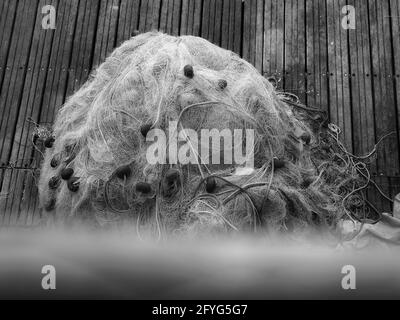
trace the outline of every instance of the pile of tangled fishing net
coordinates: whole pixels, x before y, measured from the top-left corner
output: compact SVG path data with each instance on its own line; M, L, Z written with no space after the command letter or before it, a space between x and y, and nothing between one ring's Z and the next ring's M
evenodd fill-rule
M47 214L59 221L79 220L102 225L122 225L130 221L135 223L138 230L152 230L157 234L249 231L276 232L335 230L338 221L345 219L372 222L363 193L370 180L366 162L373 154L357 157L348 153L339 140L340 128L328 123L324 112L301 105L294 96L280 92L251 65L232 52L220 48L203 39L189 36L177 37L152 32L136 36L122 45L100 66L83 87L70 98L59 112L51 135L44 141L47 149L41 171L39 186L41 203ZM254 168L234 164L206 164L194 150L193 143L184 133L191 128L200 134L201 129L233 130L240 129L254 129ZM150 143L146 138L151 129L160 129L168 132L170 121L176 121L179 129L184 135L179 144L189 146L189 154L199 160L197 164L150 164L146 156Z

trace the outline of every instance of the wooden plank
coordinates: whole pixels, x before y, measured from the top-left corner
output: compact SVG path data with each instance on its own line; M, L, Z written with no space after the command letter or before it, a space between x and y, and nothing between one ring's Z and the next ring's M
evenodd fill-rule
M171 34L172 34L173 26L173 20L174 4L174 0L168 0L168 4L167 19L166 29L166 33Z
M49 59L54 30L43 30L40 23L35 23L34 34L28 62L28 68L24 86L20 109L11 157L11 162L17 162L22 168L39 167L39 163L32 162L32 154L34 150L32 142L32 138L34 127L25 120L29 117L35 121L38 121L40 109L40 104L43 94L45 80L48 69ZM29 172L25 170L12 170L10 186L14 186L14 191L6 209L11 216L10 224L24 223L27 212L18 210L26 203L30 201L27 190L26 181ZM41 21L42 15L40 8L48 3L56 7L58 3L54 0L50 2L44 0L40 0L39 5L36 15L36 22Z
M19 106L23 84L26 72L26 67L32 36L33 25L35 16L29 14L34 10L36 13L37 2L33 1L21 1L19 3L16 21L17 28L14 29L8 62L6 63L11 67L7 67L2 89L2 94L0 98L0 112L3 115L0 122L0 151L2 163L7 163L9 159L13 141L13 137L15 132Z
M400 101L400 55L398 54L400 51L400 2L397 0L390 0L390 8L391 6L390 19L392 28L392 38L394 57L394 68L393 73L395 90L396 96L395 95L396 100L397 110L397 134L399 142L398 149L399 151L400 147L400 105L399 107ZM398 162L400 162L400 154L399 158Z
M362 17L360 16L361 12L361 8L357 7L357 4L355 0L350 0L348 4L356 8L356 30L349 30L349 42L350 64L351 73L350 76L352 91L352 105L353 127L354 152L357 154L362 154L364 136L363 135L361 122L363 118L362 113L362 109L365 104L364 97L363 74L364 74L363 67L363 57L362 52L359 52L361 40L361 36L359 31L361 28Z
M185 35L190 34L189 31L189 20L191 20L191 11L192 1L188 0L182 2L181 19L181 24L180 33L181 35Z
M32 21L32 17L28 18L28 13L32 10L36 10L37 3L33 2L21 2L18 7L18 14L15 22L20 24L13 30L12 34L10 50L10 55L8 59L4 83L1 91L2 93L0 99L1 106L0 107L3 115L1 126L1 143L2 151L1 155L3 166L9 161L13 144L14 135L16 129L21 93L26 73L26 68L27 58L32 36ZM1 179L1 194L3 194L0 200L0 221L5 219L6 214L6 205L9 201L9 197L13 195L9 190L14 188L10 183L10 170L4 170Z
M171 34L175 36L179 36L180 24L180 19L181 17L180 12L181 4L181 0L174 0L173 2L173 6L172 25L172 30Z
M306 21L306 48L307 52L306 57L306 69L305 76L307 81L306 86L307 93L305 103L312 108L320 108L317 95L320 91L321 72L320 61L320 52L319 41L320 43L319 34L320 34L319 27L319 14L318 1L314 5L313 0L307 0L306 3L305 17Z
M335 42L335 27L334 29L335 22L334 15L331 13L335 10L334 5L334 1L330 0L331 1L327 1L327 24L328 28L327 32L328 36L327 38L328 42L328 60L329 82L329 93L330 117L330 121L334 123L338 123L337 106L337 93L336 86L337 88L336 75L334 78L334 73L337 69L335 55L336 57Z
M338 13L337 20L338 29L340 30L339 34L340 38L341 61L341 92L340 90L342 112L341 127L343 134L343 140L349 152L353 152L353 145L352 122L352 108L351 104L350 83L349 53L348 42L348 36L349 30L345 30L342 26L342 18L341 9L346 6L348 0L340 0L337 10ZM340 89L340 83L339 86Z
M148 9L149 3L153 0L142 0L141 2L139 18L139 32L142 33L146 31L146 14Z
M140 0L121 0L119 21L118 26L118 30L117 41L120 45L123 41L127 40L133 36L135 30L138 30L139 15L140 9Z
M114 0L108 0L106 1L101 1L100 8L98 28L96 38L96 42L94 55L93 60L93 64L95 67L99 66L113 49L114 38L116 30L115 30L117 15L117 11L114 7Z
M317 44L319 55L318 63L320 72L319 73L319 87L316 94L318 108L326 111L329 115L329 98L328 83L329 79L328 62L328 40L327 19L327 15L326 0L318 0L318 21L317 25L318 35Z
M398 124L396 120L397 113L396 102L396 98L394 74L394 66L393 62L394 60L392 46L393 38L392 40L391 28L389 0L380 1L381 7L382 35L384 52L384 68L383 85L385 88L385 109L384 114L387 118L384 118L387 132L392 132L396 133L385 139L384 145L384 151L388 156L386 159L385 169L383 173L388 176L396 176L400 175L399 148L400 142L397 134L398 130Z
M255 41L255 66L257 70L261 73L262 73L263 60L263 42L264 20L264 1L262 0L257 0L255 6L256 4L256 18Z
M264 30L263 35L264 33L263 46L263 61L262 74L266 76L270 76L274 75L274 71L272 65L275 58L277 49L276 44L276 32L275 24L276 20L275 11L273 8L275 4L275 0L266 0L264 6Z
M2 90L3 94L0 99L0 108L3 115L0 132L1 146L0 153L1 151L2 162L9 162L13 147L14 135L17 130L17 121L24 83L26 76L28 58L33 35L32 31L35 21L35 15L30 15L31 12L36 12L38 4L36 1L21 1L18 7L18 14L16 21L19 25L13 32L10 54L11 59L10 64L12 66L10 72L6 76L4 83L8 87L6 92ZM6 193L7 197L0 198L0 219L7 224L10 217L10 212L6 209L11 205L15 189L20 187L11 183L13 170L6 170L2 182L1 193Z
M167 20L168 14L168 10L169 6L168 4L169 0L164 0L162 1L161 10L161 15L160 19L159 30L162 32L167 32L167 28L168 22L167 24L168 18Z
M45 87L44 96L42 102L41 114L39 120L40 123L48 122L49 114L51 109L56 107L53 105L51 105L51 98L55 93L58 79L55 79L56 75L56 68L62 64L61 56L65 43L62 39L62 35L66 30L67 25L68 21L68 12L67 3L64 1L60 1L59 6L56 11L56 15L57 27L55 31L51 52L49 68L49 71L52 70L48 75L46 79L46 83ZM66 74L68 66L64 65L67 64L64 62L61 69Z
M13 32L14 23L16 16L17 10L17 6L18 2L14 0L7 0L2 2L3 9L0 16L0 30L4 30L0 34L0 90L2 89L3 85L3 80L6 72L7 66L7 61L10 47L11 39ZM3 94L3 91L0 91L0 95Z
M41 217L40 211L38 209L38 202L37 204L38 192L37 182L39 179L39 175L40 171L38 170L26 171L26 176L24 180L25 182L25 187L23 197L21 204L20 213L18 221L18 225L29 226L33 226L35 221L40 221Z
M236 1L234 0L232 1L227 1L229 5L229 11L226 13L230 16L228 16L228 27L229 33L228 42L226 43L226 47L228 50L235 51L234 45L235 39L235 13ZM239 22L241 26L241 18L237 21Z
M195 36L200 36L201 21L202 17L201 17L203 2L202 0L192 0L194 6L193 19L193 29L191 30L191 34Z
M285 91L288 88L292 88L293 86L292 78L291 73L292 49L292 13L293 9L292 7L293 1L285 0L284 13L285 28L284 29L285 34L284 35L284 62L283 87Z
M276 13L276 27L275 25L276 31L276 50L274 62L272 69L275 70L275 75L279 78L284 78L285 58L285 31L284 33L285 25L285 6L284 8L285 3L283 1L275 0L276 2L274 6ZM282 89L283 83L277 88Z
M207 39L208 35L209 21L210 1L211 0L203 0L202 22L201 25L201 37Z
M251 18L250 13L251 15L250 4L250 0L247 0L243 2L244 7L243 10L244 19L243 22L243 34L242 36L243 40L242 47L243 45L242 52L242 58L248 61L251 62L250 57L250 40Z
M58 111L65 101L69 68L76 23L79 0L70 0L65 5L65 9L62 21L63 27L56 29L55 38L56 43L58 42L57 50L53 51L52 52L50 67L52 69L51 76L47 78L46 88L46 92L43 103L42 113L40 119L40 123L53 123L56 112ZM60 2L63 4L64 0Z
M368 7L363 0L354 0L349 3L354 6L356 10L356 30L350 31L350 35L351 71L352 98L353 114L353 128L354 150L355 154L367 154L373 149L375 142L375 129L373 103L373 99L371 87L372 84L370 75L371 69L370 44L368 34L369 27L368 24ZM374 160L369 167L371 173L376 174L376 165Z
M391 84L392 78L388 79L389 73L392 74L392 57L390 48L391 44L387 37L387 32L390 35L388 20L385 16L389 16L386 1L378 1L370 0L369 3L370 12L369 12L371 32L372 60L373 74L374 74L373 83L375 112L376 134L376 139L379 139L386 134L393 131L397 131L396 123L395 96L393 90L393 84ZM396 175L399 169L398 140L396 136L392 134L379 149L377 163L379 175Z
M151 13L151 17L150 15L151 20L148 22L152 22L147 26L147 30L151 31L155 31L158 30L159 26L160 16L160 12L161 0L153 0L153 3Z
M305 0L297 0L297 9L296 13L297 21L297 37L296 41L297 45L296 64L296 87L295 87L298 96L303 103L307 103L306 96L307 96L306 91L306 37Z
M343 0L338 1L328 0L328 41L329 45L328 52L330 79L329 85L330 87L330 111L331 121L339 126L342 132L342 140L350 153L352 150L352 141L351 104L349 88L349 77L347 35L347 31L341 26L341 10L347 3Z
M222 17L222 21L221 30L222 30L221 45L222 48L227 49L229 48L229 43L232 42L231 39L233 35L229 27L230 21L230 6L234 6L234 2L227 1L223 1L222 6L222 14L221 12Z
M79 7L76 28L76 35L73 40L72 56L70 65L66 96L68 97L74 93L80 86L80 83L84 67L87 75L90 68L89 64L90 62L91 46L93 40L87 37L88 35L88 28L91 16L91 10L97 13L97 8L95 3L90 3L90 1L84 1L79 3ZM90 46L90 50L85 50L86 46ZM93 32L91 37L93 38Z
M214 26L213 43L219 46L221 46L221 38L222 18L222 4L223 6L222 0L215 0L215 15Z
M215 20L215 4L216 0L210 0L210 4L209 19L209 24L208 29L209 31L207 39L208 40L211 42L213 42L214 38L214 34L215 24L214 26Z
M257 13L257 0L247 0L249 1L250 17L250 32L249 43L250 41L249 50L249 62L254 65L255 65L256 55L256 33Z

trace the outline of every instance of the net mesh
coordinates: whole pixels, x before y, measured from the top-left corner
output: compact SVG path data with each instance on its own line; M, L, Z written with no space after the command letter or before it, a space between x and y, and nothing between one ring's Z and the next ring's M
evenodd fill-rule
M293 96L279 92L251 65L232 52L220 48L201 38L189 36L176 37L153 32L136 36L122 44L91 76L84 86L69 98L58 114L53 128L54 144L46 153L41 172L39 187L41 203L49 215L62 221L83 220L102 225L116 225L133 221L140 227L159 232L177 232L188 233L248 230L292 231L297 230L333 230L339 220L346 216L352 217L359 216L364 202L360 191L366 180L359 173L367 173L366 168L349 155L340 143L338 127L326 127L326 119L322 112L304 107ZM254 129L254 170L247 170L235 164L186 164L150 164L146 156L150 144L143 136L143 127L149 126L167 131L171 121L176 121L180 130L185 132L191 129L200 134L202 129L232 130L243 129ZM74 182L68 181L53 189L49 187L49 180L62 174L66 167L73 169ZM137 185L144 182L152 190L144 194L138 191ZM185 71L185 66L193 66L193 75ZM53 167L55 157L60 160L60 165ZM174 172L174 179L167 178Z

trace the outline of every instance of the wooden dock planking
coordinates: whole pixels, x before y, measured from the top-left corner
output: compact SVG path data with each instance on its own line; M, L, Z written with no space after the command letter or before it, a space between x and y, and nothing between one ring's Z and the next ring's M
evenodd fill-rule
M95 0L88 0L80 3L80 9L79 9L76 27L76 36L73 41L72 54L71 61L69 67L69 73L66 97L68 97L78 90L83 83L87 80L92 68L92 53L94 49L98 19L99 2Z
M327 22L327 18L326 11L327 13L326 2L323 0L317 0L318 8L319 22L318 26L319 34L318 32L319 39L318 43L319 53L319 58L320 74L318 75L320 80L319 92L317 92L318 102L319 108L323 110L329 114L329 82L328 59L328 53Z
M400 142L400 106L399 108L400 100L400 53L399 55L400 49L400 2L397 0L390 0L390 5L391 11L390 16L392 35L393 48L394 58L394 68L393 72L394 82L395 97L397 109L397 137ZM400 164L400 153L398 161ZM400 190L397 191L400 192Z
M17 2L13 0L6 0L2 2L2 11L0 15L0 30L4 30L0 34L0 88L2 87L4 78L7 68L7 62L9 50L13 32L15 17L16 19L17 7Z
M295 89L300 100L306 103L307 101L307 69L306 58L307 50L306 43L307 39L306 34L306 14L305 16L306 0L298 0L297 5L296 24L297 36L296 43L297 41L296 68L296 85Z
M202 1L190 0L182 1L181 19L181 23L180 34L183 35L192 35L199 36L200 32L201 15L202 5ZM230 3L227 0L226 3Z
M259 72L262 73L263 65L263 46L264 14L264 1L262 0L257 0L255 4L256 9L256 15L255 42L255 61L254 65Z
M232 5L234 8L234 1L228 1L224 0L222 4L222 11L221 15L222 17L222 24L221 29L224 33L221 38L221 44L220 46L225 49L228 49L229 45L232 41L231 41L233 34L231 33L230 26L230 17L231 19L230 10Z
M32 31L35 17L30 14L32 11L36 12L37 3L34 1L27 1L25 0L18 3L16 22L17 27L13 31L13 35L10 47L6 70L0 97L0 111L2 115L0 123L0 147L1 163L8 163L13 142L13 137L15 130L16 119L18 115L19 108L18 108L22 93L26 70L25 68L32 36Z
M320 74L319 67L318 33L318 29L317 27L319 19L318 16L318 10L315 10L313 0L305 0L305 24L306 54L306 68L305 72L306 84L306 91L307 93L305 103L310 107L314 108L318 108L316 100L316 95L317 89L319 87L318 82L319 80L318 75Z
M0 132L1 169L0 224L29 225L37 223L40 217L35 184L36 166L39 159L31 144L33 128L25 120L29 116L39 123L52 122L57 111L67 98L85 82L91 70L100 64L112 51L114 47L132 36L135 30L148 31L157 29L174 35L185 34L201 35L214 43L242 55L266 76L285 77L279 86L294 93L310 106L330 111L331 120L342 127L345 144L357 154L368 153L382 135L392 130L398 133L380 146L379 159L371 164L371 173L380 175L374 178L384 191L393 196L400 191L399 175L400 71L400 57L397 53L400 48L400 3L396 0L362 0L229 0L93 0L20 0L5 0L0 5L0 26L4 31L0 36L0 110L2 114ZM41 6L49 2L57 6L57 30L40 30ZM341 26L341 8L348 3L356 8L356 30L344 30ZM368 193L371 201L382 210L390 211L390 204L372 188ZM18 169L10 169L8 162L18 165Z
M27 67L27 72L25 80L19 115L17 122L17 129L14 138L14 142L10 162L18 163L22 168L34 168L32 171L26 170L12 170L12 175L10 185L15 187L12 197L6 209L8 215L19 211L18 215L12 214L11 224L25 224L27 214L26 205L30 200L30 194L31 190L26 186L29 175L34 173L35 169L39 167L39 163L33 162L32 154L34 150L32 143L32 137L34 128L34 124L29 124L26 119L29 117L38 123L39 119L39 109L37 106L42 99L45 79L48 69L51 44L54 33L53 29L43 32L40 24L36 23L34 28L34 32ZM55 0L49 2L45 0L39 0L39 8L47 4L58 5ZM42 16L38 10L36 21L40 21Z
M251 20L250 11L250 7L249 5L250 1L245 1L243 4L243 22L242 39L243 39L241 52L244 59L250 62L250 30L251 26L250 24Z
M271 67L271 71L278 81L277 86L278 90L283 90L283 80L285 76L285 21L285 2L278 0L272 0L271 12L271 16L272 28L274 31L272 34L272 38L270 50ZM268 58L264 56L264 59Z
M62 18L57 20L61 27L56 29L55 32L49 70L52 70L47 78L45 93L41 112L40 123L53 123L55 115L64 102L67 86L68 75L71 71L69 68L71 54L78 8L79 0L70 0L65 5L61 0L61 4L64 8Z
M119 8L118 4L118 0L108 0L106 1L101 1L100 8L99 16L98 31L96 37L96 44L94 52L93 64L95 68L100 65L113 50L115 45L117 41L117 28L118 12Z
M19 37L13 37L11 44L9 59L7 64L11 66L7 71L5 79L0 100L1 106L2 120L0 133L2 162L9 163L12 149L15 144L17 148L21 145L19 140L17 144L13 143L14 139L14 135L17 130L16 126L18 115L20 111L20 104L22 97L27 68L26 67L27 62L33 35L33 27L36 16L30 15L31 11L36 12L37 6L37 1L28 1L20 1L18 5L16 21L19 25L16 31ZM10 219L9 209L12 203L15 193L20 191L20 185L12 184L18 174L15 170L6 170L2 178L2 192L4 196L0 200L0 224L8 224ZM12 166L19 166L18 158ZM21 37L23 33L27 37Z
M383 78L381 74L382 85L385 89L384 94L385 100L384 101L385 108L383 120L387 129L382 130L382 134L386 134L393 131L395 134L388 137L383 145L383 148L387 156L384 170L380 170L384 175L393 176L400 174L399 151L399 142L397 133L396 108L396 98L394 88L394 72L392 44L391 23L389 5L389 0L380 1L381 9L382 32L381 37L382 37L384 52L383 69Z
M140 0L121 0L120 9L119 21L118 26L117 45L121 44L124 41L130 39L134 35L134 31L139 29L138 28L139 15L140 9L139 11L140 5Z
M275 13L272 8L275 0L266 0L264 4L264 19L263 23L264 27L263 38L263 60L262 71L263 75L267 77L271 76L275 76L275 72L272 67L273 61L272 61L275 57L272 52L272 47L276 48L276 29L273 27L276 21L276 17Z
M386 37L387 32L390 35L388 20L389 13L386 6L387 1L381 1L369 0L370 12L371 41L372 51L373 89L375 96L375 113L376 135L376 141L391 131L397 131L396 124L395 99L392 84L392 77L388 80L389 75L391 76L393 72L392 63L391 44ZM399 167L398 158L398 140L396 136L391 136L385 140L385 143L380 146L377 160L378 172L381 175L394 175L398 174Z
M354 153L360 155L366 154L375 147L375 137L373 99L371 87L370 44L368 34L365 30L368 30L368 7L362 4L362 0L352 0L348 3L356 8L356 30L349 31L350 55L351 78L352 95L353 133ZM371 173L376 173L376 165L374 160L370 167Z
M362 51L361 30L362 18L361 11L356 2L356 0L349 0L348 4L357 7L356 12L356 30L351 30L349 33L349 44L350 64L351 72L349 76L352 89L351 101L352 111L352 125L354 148L353 147L355 154L363 154L364 146L363 142L365 138L363 135L361 123L363 117L361 109L365 106L364 93L364 87L362 81L364 77L363 73L363 58Z
M156 0L142 0L141 2L139 20L139 32L142 32L140 33L151 31L158 30L159 26L159 20L160 8L161 2Z

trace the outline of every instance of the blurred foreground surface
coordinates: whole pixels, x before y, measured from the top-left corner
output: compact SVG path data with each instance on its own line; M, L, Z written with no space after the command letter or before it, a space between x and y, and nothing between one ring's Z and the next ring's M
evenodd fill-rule
M278 241L250 238L169 241L163 242L140 241L130 231L112 232L21 230L1 229L0 234L0 298L70 299L212 299L340 299L379 298L400 299L400 249L395 247L377 247L359 250L330 246L320 243L315 245L305 244L282 244ZM44 265L54 265L56 272L56 290L43 290L41 283L44 276L41 272ZM344 276L341 269L347 265L355 266L356 273L356 290L344 290L341 283Z

